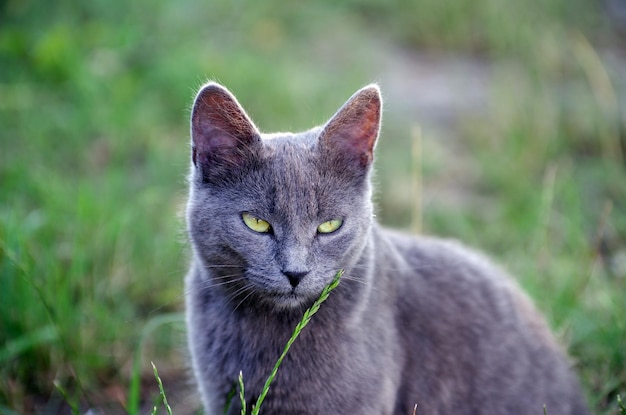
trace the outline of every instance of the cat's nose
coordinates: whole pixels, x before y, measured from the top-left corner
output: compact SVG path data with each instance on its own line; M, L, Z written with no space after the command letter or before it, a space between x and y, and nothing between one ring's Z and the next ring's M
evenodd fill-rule
M288 279L292 287L295 288L299 283L308 273L308 271L293 271L285 270L287 271L282 271L283 273Z

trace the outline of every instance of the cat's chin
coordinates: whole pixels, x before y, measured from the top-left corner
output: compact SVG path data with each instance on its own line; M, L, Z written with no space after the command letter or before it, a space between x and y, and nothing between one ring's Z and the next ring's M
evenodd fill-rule
M285 294L278 294L274 295L267 299L275 309L282 311L289 310L302 309L311 305L312 301L310 297L298 294L292 293L287 293Z

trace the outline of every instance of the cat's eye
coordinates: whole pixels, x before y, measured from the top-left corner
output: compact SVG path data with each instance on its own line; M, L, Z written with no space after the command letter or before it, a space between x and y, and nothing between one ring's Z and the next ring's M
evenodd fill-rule
M318 226L317 230L319 233L326 234L334 232L340 228L343 222L341 219L335 219L324 222Z
M247 227L256 232L261 233L269 233L271 230L271 225L267 221L258 218L248 213L243 213L242 218Z

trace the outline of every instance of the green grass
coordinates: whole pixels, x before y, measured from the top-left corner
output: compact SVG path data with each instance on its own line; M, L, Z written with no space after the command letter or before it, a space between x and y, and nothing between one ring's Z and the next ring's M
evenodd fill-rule
M159 387L160 395L163 404L167 411L168 415L172 415L172 410L168 402L161 378L159 376L158 371L154 363L152 361L151 364L153 368L154 375L157 381ZM157 409L156 405L153 409L152 414L154 415L157 413Z
M230 87L263 130L299 130L325 121L353 91L377 78L370 60L371 39L384 39L407 48L478 56L492 63L491 95L486 118L463 118L458 127L463 138L460 154L476 167L471 193L480 196L480 201L454 206L438 203L437 194L424 195L433 202L420 206L424 231L461 239L492 254L520 278L570 349L596 414L618 412L617 393L626 393L626 213L625 135L623 79L608 66L601 50L617 41L597 4L581 1L550 0L538 3L487 0L448 2L429 0L378 2L310 2L288 5L278 1L198 3L191 1L82 2L61 1L49 6L12 0L0 2L0 345L0 406L21 414L41 410L66 395L73 406L97 401L105 387L120 386L126 393L123 404L133 413L140 406L139 376L151 375L150 360L160 367L178 359L182 333L170 324L156 324L181 310L186 254L181 216L188 163L188 111L195 88L209 77ZM406 149L410 144L410 127L392 123L394 114L386 114L378 161L380 219L385 223L408 227L413 207L392 196L388 183L405 181L416 167ZM447 167L424 153L423 179L426 184L446 175Z

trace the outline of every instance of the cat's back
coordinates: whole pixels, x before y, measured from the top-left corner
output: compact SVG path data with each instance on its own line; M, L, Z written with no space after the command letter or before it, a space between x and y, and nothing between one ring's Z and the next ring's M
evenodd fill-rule
M542 413L544 403L551 414L587 414L577 382L559 345L552 335L545 320L514 280L480 253L470 249L455 241L426 237L411 236L380 228L376 231L380 252L385 252L378 264L380 272L390 273L389 280L394 282L396 299L396 323L402 333L406 356L402 383L409 386L405 396L418 396L418 402L400 398L397 413L404 413L417 402L423 413L451 413L455 411L474 413Z

